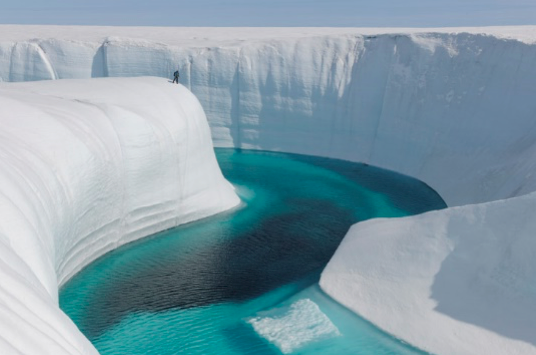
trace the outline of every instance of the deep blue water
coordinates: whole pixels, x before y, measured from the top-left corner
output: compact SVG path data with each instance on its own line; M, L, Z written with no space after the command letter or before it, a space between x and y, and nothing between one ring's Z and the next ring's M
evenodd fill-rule
M415 349L384 333L331 300L317 286L320 273L353 223L375 217L398 217L446 207L440 196L422 182L396 173L365 165L330 159L280 153L227 149L215 149L224 175L236 186L244 204L235 210L169 230L122 247L102 257L84 269L60 290L60 305L102 354L279 354L283 352L297 354L422 354ZM275 329L289 329L275 334L270 333L269 319L277 320ZM252 325L254 317L259 321L256 330Z

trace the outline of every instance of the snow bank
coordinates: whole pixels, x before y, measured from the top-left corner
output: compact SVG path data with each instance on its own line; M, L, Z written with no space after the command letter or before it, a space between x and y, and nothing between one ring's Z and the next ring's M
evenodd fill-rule
M517 355L536 354L536 288L534 284L536 273L536 239L534 235L536 220L533 216L536 206L536 192L522 197L476 205L463 206L401 219L378 219L356 224L352 227L323 273L320 283L323 289L336 300L391 333L425 350L439 354L502 354Z
M0 353L57 354L97 353L58 306L58 286L91 261L110 250L135 239L230 208L239 202L232 187L222 176L213 153L209 127L199 102L185 87L170 84L167 80L158 78L108 79L25 83L0 85L0 212L0 330Z
M517 196L536 190L536 180L530 177L535 168L533 123L536 110L535 94L536 26L511 27L427 29L231 28L165 28L22 26L0 25L0 80L15 81L47 79L153 75L169 78L177 66L181 72L181 82L199 98L211 125L215 145L296 152L364 162L395 170L421 179L438 191L451 206Z

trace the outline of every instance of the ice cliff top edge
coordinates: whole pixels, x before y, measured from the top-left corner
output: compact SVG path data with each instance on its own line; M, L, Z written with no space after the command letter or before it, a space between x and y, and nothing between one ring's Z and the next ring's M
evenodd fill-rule
M102 42L111 37L136 38L158 43L164 43L168 45L205 46L217 46L239 44L245 41L268 40L317 36L363 35L364 36L392 34L428 34L432 33L455 34L465 33L491 35L500 38L517 40L528 43L536 43L536 26L504 26L470 27L420 28L365 28L299 27L162 27L100 26L63 26L41 25L0 25L0 41L25 41L38 38L43 39L52 38L60 40Z

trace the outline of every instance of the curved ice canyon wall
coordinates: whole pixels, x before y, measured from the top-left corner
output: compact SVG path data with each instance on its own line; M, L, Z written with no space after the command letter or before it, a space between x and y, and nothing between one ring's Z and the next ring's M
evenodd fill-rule
M535 113L536 49L534 27L476 29L463 29L431 32L403 31L397 34L381 34L382 30L336 29L229 29L64 27L0 26L0 79L5 81L147 75L170 77L176 66L180 68L182 82L198 97L209 119L215 145L276 150L327 156L369 163L398 171L423 180L439 192L450 206L487 201L519 195L536 190L536 181L531 175L535 168L532 133Z
M58 307L58 286L88 263L109 250L135 239L230 208L239 202L233 188L223 177L215 159L208 125L202 107L189 90L182 86L173 86L162 78L109 78L104 79L6 84L0 85L0 121L2 125L0 136L0 330L0 354L88 354L97 352Z
M370 163L419 178L437 190L450 206L480 203L402 219L370 221L354 226L324 272L320 285L337 300L393 334L431 352L441 354L536 354L536 331L534 291L536 241L531 220L536 199L536 131L536 27L428 30L352 29L231 29L60 27L0 26L0 79L6 81L148 75L167 77L179 66L182 82L198 97L208 116L215 145L275 150L320 155Z

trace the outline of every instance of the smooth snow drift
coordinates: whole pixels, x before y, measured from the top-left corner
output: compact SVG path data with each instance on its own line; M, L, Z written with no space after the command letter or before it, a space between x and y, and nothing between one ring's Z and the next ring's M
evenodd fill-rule
M536 65L536 26L483 28L417 29L335 29L138 28L26 26L0 26L0 79L4 81L152 75L170 78L177 66L181 72L181 82L198 97L207 114L215 145L283 151L333 157L368 163L410 175L427 183L438 192L450 206L487 202L507 198L510 208L528 217L526 222L505 218L495 237L503 242L488 245L485 255L509 253L509 232L528 227L530 212L520 196L536 191ZM523 335L523 331L505 332L491 326L491 321L480 322L480 310L472 307L464 309L465 316L430 317L430 295L421 290L414 309L392 308L392 317L402 319L413 312L424 316L410 326L399 321L387 329L394 335L440 354L451 354L452 350L471 351L473 338L497 345L488 349L490 354L536 353L534 342ZM338 271L353 276L347 280L348 293L356 289L353 285L365 285L359 279L369 266L365 261L356 270L350 271L352 261L338 255L332 260ZM375 294L378 304L388 303L390 295L374 292L375 284L368 283L353 294L349 306L360 313L365 300L360 295ZM448 335L469 326L473 337L451 337L452 344L413 335L439 328ZM452 301L457 308L457 294L473 295L473 288L487 289L486 283L457 284L456 294L439 289L436 297ZM438 227L428 214L413 220L416 240L431 233ZM476 213L472 236L485 237L496 221ZM522 274L511 271L513 282L534 279L534 258L526 258ZM344 294L337 275L332 272L323 276L322 284L325 289ZM469 270L479 265L480 253L462 243L456 248L474 262ZM497 299L502 308L513 310L518 300L500 291ZM508 271L508 266L498 261L482 265L481 273ZM413 282L399 282L389 290L396 293L412 293ZM406 240L407 230L389 229L389 241ZM386 329L383 315L369 311L366 318ZM439 240L458 239L457 230L437 231ZM401 271L412 266L423 267L418 259L402 265L393 259ZM530 305L536 302L531 290L519 288ZM437 266L449 252L438 252L430 263ZM412 255L426 254L428 246L421 242ZM355 255L361 255L351 242L342 246ZM465 279L464 269L448 274L454 278ZM389 274L381 269L376 276L389 279ZM534 254L535 247L529 243L526 251ZM429 288L432 276L427 274L425 278ZM410 223L403 220L388 223ZM525 329L534 329L531 322Z
M96 353L93 347L58 307L57 292L59 285L98 256L120 245L144 236L233 207L239 202L232 187L223 177L216 161L205 116L196 98L183 86L172 85L165 79L155 78L78 80L0 85L0 120L2 125L0 152L0 294L0 329L0 353L57 354Z
M432 353L445 354L500 354L519 355L536 354L536 288L534 284L536 273L536 220L533 215L536 208L536 192L526 196L483 204L459 207L398 219L376 219L354 225L323 272L320 285L332 297L389 332Z

